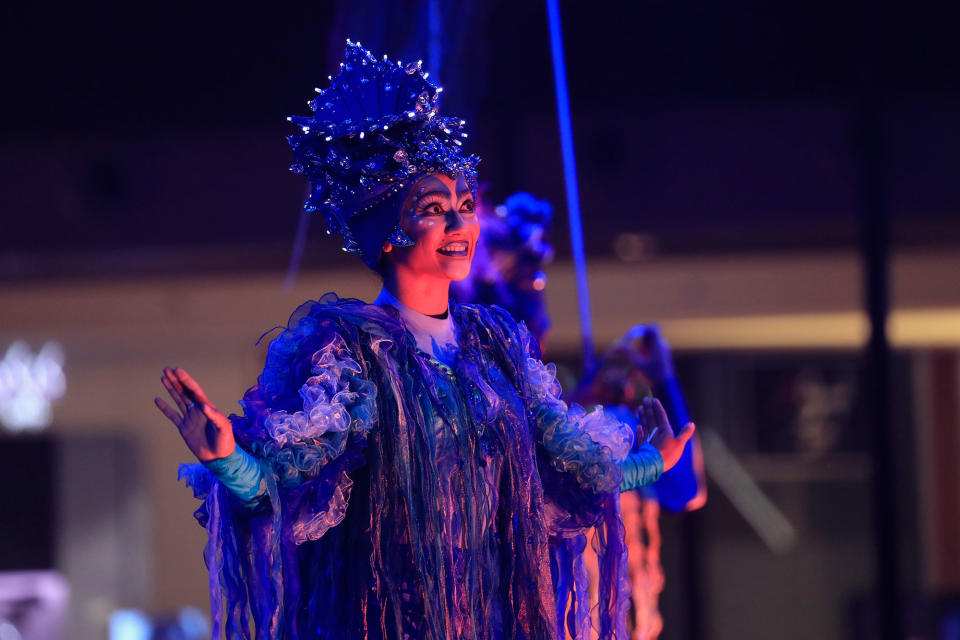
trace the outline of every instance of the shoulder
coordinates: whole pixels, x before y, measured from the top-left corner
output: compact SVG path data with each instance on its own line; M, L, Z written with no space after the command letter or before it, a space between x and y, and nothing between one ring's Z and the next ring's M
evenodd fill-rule
M496 305L470 304L456 304L452 306L455 319L459 326L469 326L476 332L481 341L489 343L496 343L508 348L517 348L521 354L533 353L539 358L539 350L522 320L518 322L506 309Z
M395 341L403 338L404 330L395 317L380 307L355 299L340 298L331 292L318 299L305 302L292 313L286 325L277 326L260 339L279 329L270 342L263 371L258 382L262 391L271 396L296 395L304 379L310 375L314 353L334 348L338 356L363 361L363 350L373 342Z
M327 328L355 326L370 331L391 331L398 323L395 316L378 306L353 298L341 298L332 292L324 295L319 299L305 302L295 309L287 322L281 335L290 332L302 335L314 334L319 327Z
M280 325L263 335L260 340L273 334L268 347L265 364L256 384L247 390L240 401L243 416L231 416L238 439L244 444L267 439L268 434L264 420L273 413L294 414L303 409L305 400L317 400L315 392L304 388L311 383L333 385L323 393L330 398L348 387L355 396L372 396L376 393L371 382L370 367L377 365L368 356L372 345L377 345L381 353L392 348L388 343L404 339L402 327L392 315L379 307L354 299L342 299L331 293L300 305L291 315L286 325Z
M455 319L475 325L502 330L512 334L518 332L520 324L503 308L497 305L471 304L452 304Z

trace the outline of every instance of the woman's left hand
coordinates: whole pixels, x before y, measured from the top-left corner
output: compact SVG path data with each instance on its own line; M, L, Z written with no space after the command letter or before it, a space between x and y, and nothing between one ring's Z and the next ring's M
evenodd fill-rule
M675 435L666 412L658 399L645 397L639 410L642 428L642 433L650 433L649 442L659 450L664 461L664 472L675 466L682 455L687 442L694 435L695 425L691 422L686 425L679 434Z

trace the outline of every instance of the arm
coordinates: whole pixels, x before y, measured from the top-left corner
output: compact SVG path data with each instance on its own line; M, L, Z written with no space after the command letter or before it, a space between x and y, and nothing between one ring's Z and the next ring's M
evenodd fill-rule
M251 507L256 506L267 493L267 487L261 468L260 460L242 448L236 447L230 455L202 463L211 473L245 505Z
M536 431L536 440L554 469L573 476L581 488L598 494L616 490L622 479L621 464L626 458L634 442L633 430L599 407L588 413L583 407L575 403L568 406L560 397L561 389L556 377L556 369L552 364L546 365L532 355L527 358L525 376L528 406Z
M664 398L667 412L674 424L685 425L691 422L690 416L682 390L675 373L670 346L657 325L638 325L627 332L620 341L633 355L635 365L651 383L658 397ZM687 442L677 464L663 475L651 488L663 508L673 513L700 508L706 501L706 486L703 470L702 455L698 440L694 437Z
M581 487L600 493L614 489L627 490L655 482L664 470L669 470L676 464L694 431L693 423L688 423L679 435L675 435L662 405L657 400L645 399L641 409L644 424L651 437L634 453L627 455L634 442L634 430L598 405L590 414L575 402L569 407L560 399L560 388L553 365L545 365L532 354L527 360L526 381L532 392L533 415L538 429L538 438L556 468L575 475Z
M281 366L308 372L309 377L297 388L292 380L286 382L287 393L277 384L267 388L262 375L260 384L248 391L243 400L244 415L227 418L212 406L197 383L183 369L165 370L164 384L182 415L157 398L158 407L176 424L189 448L219 482L248 507L257 506L268 490L267 475L280 487L287 490L323 477L328 482L340 482L337 478L356 466L362 458L358 454L375 422L375 388L360 376L361 369L340 337L334 333L316 352L297 355L294 360ZM190 398L196 398L200 406L190 406ZM285 406L290 410L273 408L270 404ZM201 470L185 473L194 478ZM300 406L294 410L293 401Z
M165 370L164 384L172 398L173 406L157 398L156 405L175 425L189 448L202 464L180 465L180 475L202 503L194 514L209 536L203 555L210 574L211 621L216 637L247 637L252 620L260 636L276 638L289 636L296 618L283 615L293 607L300 588L300 545L324 537L332 543L347 534L334 529L345 520L353 486L353 470L364 473L366 439L377 423L375 386L363 376L359 355L362 350L357 333L344 329L344 312L336 300L325 299L298 307L284 330L271 342L262 374L241 401L244 415L227 417L217 410L183 370Z

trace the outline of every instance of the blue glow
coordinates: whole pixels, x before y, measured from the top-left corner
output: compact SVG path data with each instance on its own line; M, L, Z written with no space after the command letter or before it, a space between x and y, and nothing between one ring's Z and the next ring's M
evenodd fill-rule
M572 128L567 87L561 23L558 0L546 0L547 8L554 73L559 129L561 141L572 252L574 261L578 294L578 302L584 353L584 370L587 375L595 368L595 357L588 283L581 217Z
M302 262L310 221L310 213L306 211L301 211L299 219L287 272L284 282L283 289L286 291L290 291L294 288Z
M153 629L152 624L144 614L138 611L129 609L121 609L113 612L110 617L108 635L109 640L151 640Z

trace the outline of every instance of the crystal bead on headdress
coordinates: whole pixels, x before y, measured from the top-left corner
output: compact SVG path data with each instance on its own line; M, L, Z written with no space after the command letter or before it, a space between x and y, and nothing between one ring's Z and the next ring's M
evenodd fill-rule
M309 212L320 211L326 219L328 232L338 232L344 235L344 250L362 255L361 244L377 245L358 241L363 233L363 213L401 191L419 176L430 173L442 173L452 177L463 173L472 189L476 187L476 166L480 160L478 156L465 154L461 147L466 135L463 119L438 116L441 88L430 83L420 61L405 65L376 57L358 43L347 40L345 56L338 75L329 77L330 87L317 90L317 96L308 103L313 112L312 116L292 116L288 118L300 131L287 137L295 158L290 170L309 179L311 187L304 209ZM413 244L399 226L399 209L397 205L397 219L380 241L387 240L398 247ZM362 256L370 263L371 256Z

